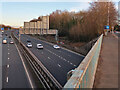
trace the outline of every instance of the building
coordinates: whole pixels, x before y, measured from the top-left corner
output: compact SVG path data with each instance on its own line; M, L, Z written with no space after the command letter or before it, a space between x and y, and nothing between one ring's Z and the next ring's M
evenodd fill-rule
M24 22L24 26L22 30L20 27L20 34L38 34L42 35L47 34L56 34L57 32L58 31L51 29L53 30L49 29L49 16L41 16L39 17L37 18L39 19L35 19L28 21L30 22Z

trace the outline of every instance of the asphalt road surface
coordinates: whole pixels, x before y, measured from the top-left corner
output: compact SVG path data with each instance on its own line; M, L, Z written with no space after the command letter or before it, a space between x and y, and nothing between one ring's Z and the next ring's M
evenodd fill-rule
M43 64L56 79L63 87L67 81L67 73L71 70L77 68L75 67L79 67L78 66L84 58L84 56L71 52L68 50L62 49L62 48L59 50L54 49L53 47L54 46L46 42L39 40L27 35L21 35L20 41L21 40L26 46L27 44L27 39L31 40L31 42L33 46L32 48L29 48L32 52ZM37 49L37 44L42 44L44 47L43 51L42 49ZM18 32L14 32L14 34L18 37L20 37L16 34L18 34Z
M9 44L9 43L12 39L13 38L8 38L8 37L10 34L10 32L9 31L5 31L3 36L1 37L3 38L7 37L7 38L8 43L6 44L2 44L2 66L3 64L2 69L2 77L3 75L2 80L2 88L31 88L30 84L28 80L28 77L27 76L24 68L20 57L17 50L15 45L13 44ZM4 34L7 33L7 36Z

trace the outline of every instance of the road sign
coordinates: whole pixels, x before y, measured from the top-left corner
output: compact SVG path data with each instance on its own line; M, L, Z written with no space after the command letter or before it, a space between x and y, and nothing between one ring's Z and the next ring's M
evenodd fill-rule
M103 27L105 28L103 29L109 29L109 25L107 25Z
M4 30L4 28L1 28L1 30Z

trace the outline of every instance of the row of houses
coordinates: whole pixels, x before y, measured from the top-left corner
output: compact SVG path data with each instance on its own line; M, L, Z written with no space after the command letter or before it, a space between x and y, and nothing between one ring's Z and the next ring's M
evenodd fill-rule
M38 17L38 19L34 19L28 22L24 22L24 27L22 28L20 28L20 33L23 34L42 34L40 35L49 34L56 34L57 32L57 30L53 29L49 29L49 16L42 16Z

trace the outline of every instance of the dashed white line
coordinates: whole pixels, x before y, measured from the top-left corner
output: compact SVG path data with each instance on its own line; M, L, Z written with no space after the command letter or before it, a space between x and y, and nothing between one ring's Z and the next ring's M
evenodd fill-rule
M16 44L15 45L19 54L22 61L22 63L24 67L26 73L31 86L31 88L35 88L34 87L29 74L26 66L21 54Z
M54 53L47 49L46 50L48 51L61 59L68 62L70 64L74 66L77 66L72 64L74 63L70 63L72 62L66 60L66 59ZM67 55L70 56L71 58L71 55ZM58 65L60 68L59 64ZM49 57L48 58L49 60Z
M9 52L8 54L10 54Z
M66 61L65 57L64 60Z
M9 66L11 65L7 65L7 68L11 67Z
M76 66L75 64L74 66Z
M6 82L8 83L8 78L7 76Z
M50 57L47 58L50 59Z
M59 68L60 67L62 66L58 64Z
M10 59L9 57L8 59Z

